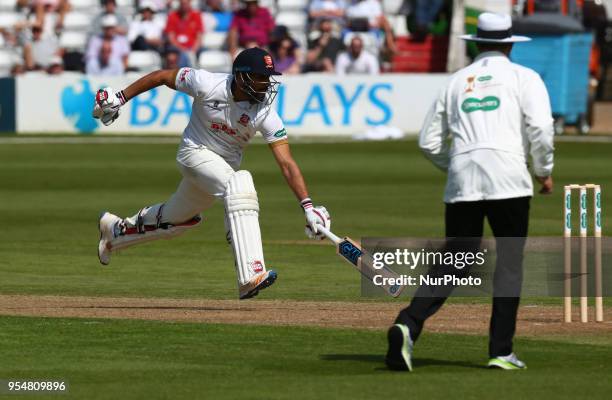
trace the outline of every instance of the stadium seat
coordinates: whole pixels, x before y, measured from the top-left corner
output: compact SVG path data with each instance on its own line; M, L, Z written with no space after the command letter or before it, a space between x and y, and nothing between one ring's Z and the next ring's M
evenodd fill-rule
M6 49L0 49L0 76L5 76L10 75L10 71L12 67L15 63L19 62L19 56L14 52L10 50Z
M206 12L202 13L202 17L204 25L205 31L208 32L216 31L219 32L225 32L229 31L230 26L232 17L232 13L229 12L225 13L210 13Z
M125 16L129 20L133 17L136 12L135 6L136 4L135 0L116 0L117 8L117 12Z
M128 69L132 70L136 70L144 72L149 72L161 68L161 60L160 56L157 52L153 51L131 51L128 57Z
M384 0L382 1L383 9L385 14L392 14L396 15L398 12L403 2L403 0Z
M60 41L60 47L69 50L76 50L83 51L86 46L87 36L87 32L77 31L65 31L61 34Z
M304 31L302 30L293 30L295 31L290 31L290 36L299 44L301 48L304 52L307 47L308 40L306 35Z
M135 15L138 15L137 10L135 7L121 7L117 9L117 13L122 14L128 21L128 23L132 21Z
M223 32L205 32L203 36L202 45L207 50L218 50L222 49L225 44L226 40L227 34Z
M1 13L0 14L0 28L12 28L18 21L22 19L20 15L20 14L12 12L3 12Z
M116 0L116 4L118 8L123 8L132 7L132 9L135 5L135 1L133 0Z
M279 12L276 17L276 25L282 25L287 26L290 30L295 31L300 30L304 30L307 20L307 15L303 12L298 12L293 11L289 12Z
M231 68L231 58L229 53L221 51L213 50L205 51L200 54L198 61L199 67L208 71L215 72L230 72Z
M69 2L72 10L92 13L93 11L97 11L98 8L100 3L98 0L70 0Z
M395 40L397 51L394 55L392 61L392 72L411 72L428 73L445 72L446 68L448 47L448 37L430 35L422 42L413 41L408 37L399 37Z
M68 31L88 31L91 27L92 19L92 15L86 13L80 12L70 12L65 15L64 20L64 29Z
M208 32L216 31L218 23L217 19L213 13L203 12L201 16L204 26L205 33Z
M277 5L279 11L305 11L308 5L308 0L278 0Z
M273 15L275 15L277 13L276 0L259 0L259 5L268 9L269 12Z
M0 10L5 11L14 11L15 9L16 4L16 0L0 0Z

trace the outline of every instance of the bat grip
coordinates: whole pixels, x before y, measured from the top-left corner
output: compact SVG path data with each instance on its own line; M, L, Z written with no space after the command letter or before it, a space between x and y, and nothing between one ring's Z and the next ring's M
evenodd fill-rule
M330 240L336 244L339 244L343 240L325 227L321 225L317 225L317 229L322 233Z

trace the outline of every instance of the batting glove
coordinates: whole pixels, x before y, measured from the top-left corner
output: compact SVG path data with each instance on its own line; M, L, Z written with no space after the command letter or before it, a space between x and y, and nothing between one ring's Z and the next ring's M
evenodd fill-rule
M301 205L304 211L307 224L305 227L305 233L309 238L314 239L321 240L325 238L325 235L318 230L318 225L320 225L330 229L331 225L331 220L330 215L326 208L322 206L313 207L312 201L309 198L302 200Z
M107 126L113 123L120 115L120 107L125 104L127 100L122 90L121 91L114 93L111 87L99 89L96 95L93 113L93 117L101 120L104 125Z

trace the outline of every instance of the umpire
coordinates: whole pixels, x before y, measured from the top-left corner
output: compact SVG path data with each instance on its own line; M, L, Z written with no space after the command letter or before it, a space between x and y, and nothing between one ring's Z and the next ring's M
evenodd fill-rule
M489 358L488 366L510 370L527 368L513 353L512 342L515 331L522 279L522 257L528 226L530 200L533 194L533 185L527 160L530 153L536 180L541 184L540 194L551 194L553 187L552 175L553 163L553 122L548 94L543 82L536 72L511 62L509 57L514 43L531 40L526 37L512 35L511 16L484 13L479 16L477 35L463 35L462 39L476 42L480 53L472 64L454 74L430 110L420 135L419 146L430 161L448 174L444 197L447 245L454 238L474 238L479 244L483 233L483 224L486 217L496 238L505 237L519 238L508 248L500 249L500 239L496 239L498 246L498 258L494 275L492 315L490 322ZM429 295L431 288L420 287L409 306L401 311L388 333L389 346L386 361L387 367L397 370L412 370L412 350L422 331L425 321L442 307L452 288L442 295ZM500 260L505 250L505 260Z

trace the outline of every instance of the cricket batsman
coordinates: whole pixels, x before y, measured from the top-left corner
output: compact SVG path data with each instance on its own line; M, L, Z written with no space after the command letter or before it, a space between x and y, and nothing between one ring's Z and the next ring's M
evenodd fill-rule
M97 248L100 264L109 265L112 252L152 240L172 238L199 225L202 220L200 213L210 208L217 199L224 202L227 239L233 250L238 281L240 299L249 299L274 283L278 274L265 266L259 222L259 202L250 171L240 170L243 153L251 138L259 131L265 139L289 186L297 198L306 218L306 234L312 238L323 238L317 229L318 223L330 227L330 217L325 207L314 207L300 169L291 154L283 121L271 106L276 96L279 83L272 77L281 74L275 70L274 61L268 52L258 47L241 51L234 61L231 74L209 72L191 68L155 71L141 78L123 90L115 92L110 88L100 89L96 95L93 116L100 119L104 125L110 125L119 117L121 107L135 96L162 85L185 93L193 97L192 112L189 123L184 130L177 154L177 165L183 177L175 192L167 201L144 207L131 217L122 218L104 211L99 218L100 241Z

